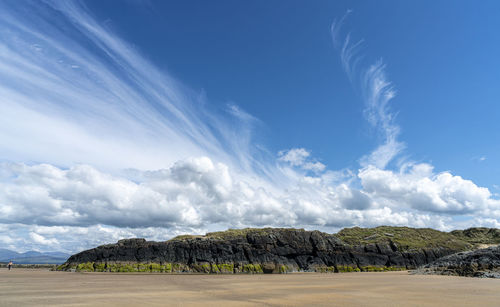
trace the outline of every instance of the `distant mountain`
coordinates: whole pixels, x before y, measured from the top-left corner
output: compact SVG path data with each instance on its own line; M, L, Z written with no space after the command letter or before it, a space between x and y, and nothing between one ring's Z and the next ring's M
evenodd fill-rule
M40 252L34 251L27 251L29 252L20 253L19 255L22 257L28 258L31 257L38 257L44 255Z
M6 249L0 248L0 262L6 262L2 259L8 259L7 261L12 258L19 257L20 254L14 251L13 251Z
M68 254L61 252L44 252L43 255L45 255L58 258L65 258L65 259L69 258L70 254Z
M62 252L43 252L31 251L20 253L11 250L5 249L0 249L0 262L5 262L12 261L18 264L60 264L65 262L70 255Z

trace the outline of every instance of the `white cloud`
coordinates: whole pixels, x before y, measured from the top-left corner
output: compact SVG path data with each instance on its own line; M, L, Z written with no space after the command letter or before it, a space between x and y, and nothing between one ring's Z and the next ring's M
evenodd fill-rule
M380 60L371 65L365 70L360 69L361 62L364 57L360 55L360 51L363 40L352 44L350 32L343 39L343 44L341 48L339 42L342 38L341 31L342 26L350 11L349 11L338 21L333 21L331 28L332 39L336 48L340 49L340 59L344 70L354 86L360 87L365 105L364 113L371 126L376 129L382 139L382 144L369 154L362 157L360 161L362 166L374 165L379 168L384 168L406 147L403 142L398 141L398 137L400 132L400 127L394 122L395 114L389 109L390 101L395 97L396 93L392 85L387 79L385 69L385 64Z
M485 217L486 218L476 218L473 220L473 224L478 226L479 227L485 227L496 228L500 228L500 222L498 219ZM499 216L498 214L497 217Z
M49 245L53 246L59 244L58 240L54 238L50 239L46 239L45 237L34 232L30 232L29 236L33 241L33 242L44 245Z
M361 71L360 41L353 44L349 34L340 42L340 28L344 19L332 26L332 37L341 50L342 65L354 84L360 76L366 117L381 137L380 145L361 159L361 170L330 171L305 148L294 148L279 152L278 159L253 143L253 127L259 120L233 104L226 109L229 117L205 110L205 95L193 92L157 69L135 50L100 25L77 2L49 2L45 4L29 3L29 9L19 11L0 2L0 150L3 160L16 162L0 163L0 243L20 250L57 248L74 251L132 236L156 240L164 240L181 233L201 233L233 227L260 226L289 226L332 231L349 226L401 225L419 227L431 227L446 230L461 224L452 218L463 215L483 225L497 225L500 218L500 203L488 190L449 172L435 173L431 165L403 163L400 169L390 170L386 167L405 147L398 139L400 129L389 106L395 92L385 73L385 65L380 61ZM52 15L57 9L66 32L39 13Z
M351 82L353 82L359 67L362 57L360 53L364 40L362 39L352 43L351 33L349 33L342 38L341 30L347 18L352 12L351 10L347 10L343 17L339 20L334 20L331 25L330 31L334 47L340 50L340 57L342 66L344 70L349 78Z
M299 166L303 165L305 161L310 155L308 151L303 148L294 148L287 151L280 151L279 154L279 160L290 163L293 166Z
M482 162L486 160L488 158L485 156L477 156L470 159L478 162Z
M436 214L457 215L469 215L498 216L498 202L487 188L479 187L471 181L447 172L435 174L431 165L423 163L419 164L411 163L401 159L399 170L386 170L389 163L405 149L405 144L398 140L401 128L395 122L395 114L390 107L390 103L396 94L391 82L386 77L386 65L380 60L371 65L365 70L359 69L362 58L360 51L362 40L353 44L350 32L342 38L341 29L349 11L340 20L333 23L331 29L332 39L336 48L340 49L340 59L344 69L354 86L360 88L365 104L364 113L371 126L375 128L382 140L380 145L375 150L359 159L362 167L357 174L364 193L368 196L376 207L390 208L397 211L408 210L413 210L432 213L435 218ZM447 228L445 220L441 219L440 228ZM479 157L477 161L484 161L486 157ZM357 84L358 76L361 82Z
M394 206L398 205L422 211L447 213L454 214L471 214L480 212L486 210L494 201L490 192L487 188L477 186L472 181L463 179L459 176L455 176L448 172L445 172L436 174L432 173L432 166L425 164L416 164L408 167L400 173L396 173L392 171L384 170L371 166L360 170L359 177L364 190L376 200L387 203L391 203Z
M0 235L0 242L4 245L10 245L16 241L11 237L7 235Z
M293 166L298 167L304 170L312 171L318 173L324 171L326 166L322 163L317 161L310 161L310 152L303 148L291 148L293 149L280 151L278 154L279 160L280 161L286 162Z
M234 168L242 168L251 173L254 166L253 158L260 149L249 146L251 135L247 127L253 117L234 105L229 108L230 115L207 111L205 97L187 88L165 73L160 71L136 50L97 22L80 2L72 1L44 1L24 4L25 9L21 10L5 3L0 3L0 112L0 150L3 159L14 161L40 161L68 167L77 163L87 163L101 168L115 171L125 168L155 169L166 166L190 156L207 156L224 162Z
M30 228L28 236L20 234L26 242L39 245L56 244L67 250L81 247L77 242L69 240L65 233L69 228L80 240L96 234L87 230L99 228L103 239L115 240L115 236L109 236L106 229L127 229L117 233L132 236L141 236L145 234L150 238L158 238L143 229L163 229L161 239L167 239L175 234L196 231L222 229L230 227L265 226L302 227L330 231L343 227L358 225L370 226L385 225L402 225L420 227L433 227L445 230L453 228L454 223L450 217L456 215L467 215L478 218L498 219L500 215L500 202L492 198L488 189L479 187L470 181L446 172L435 174L429 164L406 165L398 172L380 169L373 166L361 169L357 176L362 188L354 188L349 180L333 184L329 176L311 176L296 174L288 179L287 189L281 189L269 181L252 181L232 172L225 164L215 162L205 156L176 162L171 167L154 171L138 171L135 181L118 176L107 174L87 165L79 165L65 170L51 165L1 164L0 191L0 223L19 228ZM90 242L102 242L95 238Z
M163 241L178 235L185 234L205 234L209 229L190 228L188 227L181 229L172 229L160 227L143 227L139 228L119 227L104 225L95 225L86 227L74 226L45 226L18 224L0 224L0 228L7 234L4 236L0 236L0 243L3 243L2 247L24 252L29 250L48 251L53 251L57 249L64 252L72 253L104 244L115 242L121 239L136 237L144 238L155 241ZM48 241L53 241L49 244L44 244ZM38 242L40 236L44 238ZM2 240L5 236L6 241Z
M310 170L317 173L324 171L326 166L323 163L319 162L307 162L302 165L302 168L306 170Z

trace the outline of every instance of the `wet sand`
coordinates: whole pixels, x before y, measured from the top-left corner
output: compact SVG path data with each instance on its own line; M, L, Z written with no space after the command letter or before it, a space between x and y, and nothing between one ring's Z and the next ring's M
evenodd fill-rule
M257 305L278 306L474 306L500 306L500 279L481 279L457 277L409 275L405 272L325 274L303 273L280 275L172 275L150 274L88 273L54 272L43 270L15 269L11 271L0 269L0 306L24 306L28 305L45 306L136 306L144 305L203 306L253 306Z

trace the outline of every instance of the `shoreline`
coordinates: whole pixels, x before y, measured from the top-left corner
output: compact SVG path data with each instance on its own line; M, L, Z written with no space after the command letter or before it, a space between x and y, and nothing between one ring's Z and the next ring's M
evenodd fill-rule
M426 275L412 275L408 271L388 272L362 272L341 274L306 272L286 274L172 274L148 273L65 272L19 268L9 271L4 269L0 270L0 300L3 306L66 306L70 305L89 306L130 306L142 304L152 305L215 306L253 306L258 305L287 306L305 306L309 305L326 306L336 305L347 306L423 306L469 306L473 305L496 306L500 300L500 279L471 278L454 276Z

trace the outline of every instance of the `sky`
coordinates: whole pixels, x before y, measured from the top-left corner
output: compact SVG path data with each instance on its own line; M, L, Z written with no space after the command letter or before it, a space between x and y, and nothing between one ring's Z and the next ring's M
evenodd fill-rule
M75 252L131 236L162 241L184 233L199 234L231 228L256 227L293 227L335 232L344 227L389 225L433 228L447 231L477 226L500 227L500 121L500 69L500 40L498 36L500 4L496 1L330 1L22 1L0 0L0 249Z

